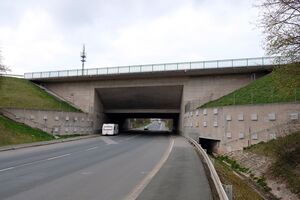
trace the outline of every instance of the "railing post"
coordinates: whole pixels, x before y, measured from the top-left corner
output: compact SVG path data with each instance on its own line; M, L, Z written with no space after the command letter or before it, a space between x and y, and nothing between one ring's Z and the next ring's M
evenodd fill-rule
M217 68L219 68L219 60L217 60Z
M262 57L262 65L264 65L264 57Z
M190 69L192 69L191 65L192 63L191 62L189 63Z
M164 71L166 71L166 64L164 64Z

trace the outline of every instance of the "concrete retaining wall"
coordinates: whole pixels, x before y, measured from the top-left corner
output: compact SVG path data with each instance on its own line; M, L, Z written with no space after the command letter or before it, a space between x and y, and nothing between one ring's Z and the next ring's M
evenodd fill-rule
M198 140L199 137L212 139L220 141L217 146L219 153L243 149L241 148L263 141L267 141L295 131L300 130L300 103L283 103L281 104L246 105L236 106L230 106L214 108L198 109L184 114L184 132L188 135Z
M89 134L93 133L93 125L92 116L86 113L72 112L53 111L41 110L17 109L2 109L1 112L2 114L11 119L18 122L23 123L31 127L37 128L54 135L59 135L80 134Z

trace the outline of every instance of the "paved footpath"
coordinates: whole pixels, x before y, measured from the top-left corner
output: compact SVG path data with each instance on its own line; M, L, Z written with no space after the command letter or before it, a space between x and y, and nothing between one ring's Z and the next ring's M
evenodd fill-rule
M197 154L193 148L185 139L181 137L177 137L175 140L174 148L166 162L150 183L143 191L138 198L138 200L203 200L208 200L212 199L211 192L208 181L206 177L204 169L202 164Z

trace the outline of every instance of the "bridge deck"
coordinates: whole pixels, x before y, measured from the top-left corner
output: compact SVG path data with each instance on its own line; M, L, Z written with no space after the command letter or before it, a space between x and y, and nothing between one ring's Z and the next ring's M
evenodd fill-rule
M279 60L278 57L259 57L257 58L231 59L223 60L200 61L194 62L167 63L161 64L134 65L130 66L115 67L82 69L69 70L53 71L38 72L26 73L24 75L25 78L31 80L58 80L65 79L71 80L75 78L77 80L89 78L96 78L121 77L133 75L136 76L137 74L142 75L147 75L151 74L151 76L156 75L182 75L182 73L191 74L214 74L230 72L230 73L235 72L244 71L248 72L250 70L264 70L268 69L274 65Z

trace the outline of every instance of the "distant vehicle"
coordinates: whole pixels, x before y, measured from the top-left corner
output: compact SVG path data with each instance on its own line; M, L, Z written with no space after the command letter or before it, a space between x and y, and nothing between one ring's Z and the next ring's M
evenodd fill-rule
M149 130L148 126L146 126L145 125L144 130Z
M103 124L102 129L102 135L115 135L119 133L119 129L118 124Z

